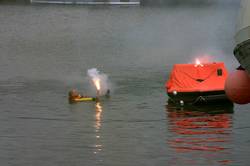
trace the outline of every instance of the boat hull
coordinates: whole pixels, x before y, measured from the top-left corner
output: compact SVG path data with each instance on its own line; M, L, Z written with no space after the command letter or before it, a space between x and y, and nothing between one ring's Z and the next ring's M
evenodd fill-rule
M178 92L177 94L173 93L168 93L168 95L171 101L177 104L187 103L192 104L203 104L217 102L230 102L226 95L224 90L220 90L222 91L217 91L199 92Z

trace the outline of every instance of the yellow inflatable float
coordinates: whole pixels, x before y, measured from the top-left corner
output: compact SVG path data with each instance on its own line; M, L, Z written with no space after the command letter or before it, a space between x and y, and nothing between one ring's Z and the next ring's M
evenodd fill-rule
M70 100L74 102L78 102L91 101L96 101L96 98L92 97L81 97L79 98L75 98Z
M68 96L69 102L73 103L76 102L82 102L91 101L95 101L98 99L94 97L84 96L80 95L77 91L73 89L73 90L70 91Z

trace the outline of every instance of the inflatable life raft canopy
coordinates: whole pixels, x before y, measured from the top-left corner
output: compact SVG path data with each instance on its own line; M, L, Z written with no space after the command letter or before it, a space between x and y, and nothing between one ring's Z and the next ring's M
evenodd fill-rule
M223 62L218 62L220 63L209 63L200 65L190 64L175 64L171 73L169 79L166 83L166 87L167 93L173 93L174 91L179 92L199 92L220 91L224 91L225 80L226 80L228 73Z

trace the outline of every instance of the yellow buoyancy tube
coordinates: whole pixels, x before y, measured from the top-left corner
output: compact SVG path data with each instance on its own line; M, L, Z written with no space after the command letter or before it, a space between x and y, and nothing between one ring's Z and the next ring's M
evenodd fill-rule
M70 102L77 102L92 101L96 101L96 98L87 96L81 96L77 91L73 89L73 91L72 89L69 93L69 96L68 97Z

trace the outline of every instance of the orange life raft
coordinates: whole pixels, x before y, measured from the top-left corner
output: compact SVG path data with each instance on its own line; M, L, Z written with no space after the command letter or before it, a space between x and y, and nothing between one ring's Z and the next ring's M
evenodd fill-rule
M190 64L176 64L174 65L169 78L165 85L166 87L166 91L172 101L177 102L182 104L187 102L190 103L198 103L202 102L228 100L225 94L224 87L225 83L228 73L225 66L223 62L217 63L209 63L200 65Z

